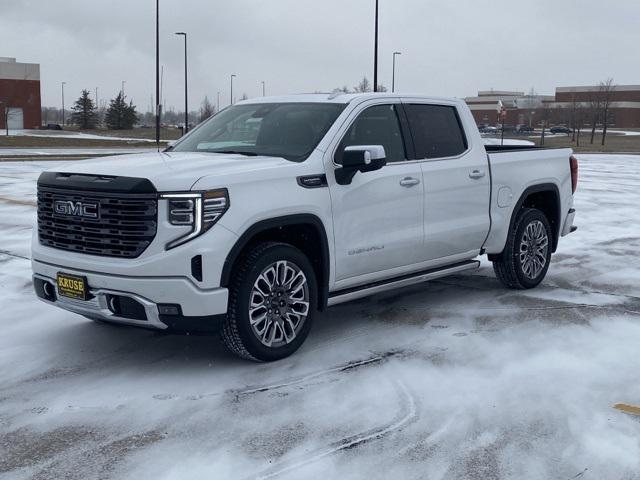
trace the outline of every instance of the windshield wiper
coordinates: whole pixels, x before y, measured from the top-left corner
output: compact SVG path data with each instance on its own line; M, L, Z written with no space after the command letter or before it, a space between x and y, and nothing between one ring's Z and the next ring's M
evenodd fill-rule
M241 155L246 156L258 156L259 154L254 152L237 150L211 150L212 153L233 154Z

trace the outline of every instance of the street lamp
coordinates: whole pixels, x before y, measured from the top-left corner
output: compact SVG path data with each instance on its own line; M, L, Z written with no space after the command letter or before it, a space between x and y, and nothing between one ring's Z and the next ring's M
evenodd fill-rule
M374 53L374 80L373 91L376 92L378 91L378 29L379 7L379 0L375 0L375 30Z
M185 87L185 120L184 133L188 133L188 74L187 51L187 33L183 32L176 32L175 34L179 36L184 36L184 65Z
M266 96L265 93L266 92L265 85L265 81L260 82L262 83L262 95L263 97Z
M125 88L124 86L126 82L124 79L121 83L121 93L123 98L124 98L124 94Z
M395 92L395 80L396 60L396 56L401 55L401 52L394 52L393 55L393 64L392 83L392 92Z
M230 92L230 104L233 105L233 79L237 76L236 74L232 74L230 77L230 83L231 87Z
M65 122L65 114L64 95L64 87L66 83L66 82L63 81L61 85L62 85L62 124L64 128Z
M160 76L159 53L159 0L156 0L156 107L155 111L156 129L156 143L158 151L160 147L160 112L161 108L160 97Z

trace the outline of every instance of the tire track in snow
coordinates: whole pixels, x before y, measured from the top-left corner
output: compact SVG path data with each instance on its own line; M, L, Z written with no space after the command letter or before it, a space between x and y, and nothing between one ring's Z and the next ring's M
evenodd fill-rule
M392 422L364 432L348 437L343 438L331 444L324 449L320 449L300 459L287 462L283 462L282 466L277 465L255 476L247 477L258 480L266 480L280 476L321 460L342 451L354 448L374 440L378 440L402 429L418 417L417 407L417 403L414 397L406 386L401 381L396 382L401 397L400 400L403 408L397 416Z
M319 371L293 379L273 384L233 391L237 397L255 394L284 388L302 384L318 378L328 376L335 373L339 373L360 368L362 367L376 365L382 363L392 357L399 357L405 353L400 350L393 350L377 355L361 360L346 363L342 365Z
M32 258L21 255L13 253L9 251L4 250L0 250L0 254L15 258L22 259L29 261L32 260L30 259Z

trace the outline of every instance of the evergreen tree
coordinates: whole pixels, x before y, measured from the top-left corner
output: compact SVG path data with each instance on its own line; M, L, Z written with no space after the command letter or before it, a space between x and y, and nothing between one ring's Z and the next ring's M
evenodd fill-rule
M89 95L89 91L85 89L77 100L72 108L73 112L71 116L71 122L76 125L77 125L82 129L91 129L95 128L98 122L98 119L95 105Z
M108 128L112 130L116 130L131 129L138 120L138 116L136 109L131 100L128 105L126 102L126 97L121 91L116 98L111 100L110 105L105 116L105 122Z

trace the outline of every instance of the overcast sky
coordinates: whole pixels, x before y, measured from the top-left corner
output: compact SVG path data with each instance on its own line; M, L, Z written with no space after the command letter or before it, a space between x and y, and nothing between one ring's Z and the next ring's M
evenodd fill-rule
M393 52L402 51L397 67L397 89L401 91L459 97L473 95L480 89L512 89L552 94L556 86L593 84L610 76L619 84L640 84L640 0L530 0L522 3L511 0L380 0L380 81L390 88ZM183 101L183 42L172 33L183 30L189 33L190 61L190 109L195 111L206 94L214 101L219 90L223 106L229 103L229 74L236 73L235 91L237 95L261 96L261 80L265 80L268 94L328 91L343 85L353 87L364 74L372 78L374 0L161 0L161 62L164 66L164 95L167 107L181 108ZM41 63L43 106L60 105L60 81L66 81L67 106L85 88L93 90L98 86L100 99L115 96L126 79L125 91L142 112L148 110L155 87L155 0L0 0L0 56L18 57L18 61Z

